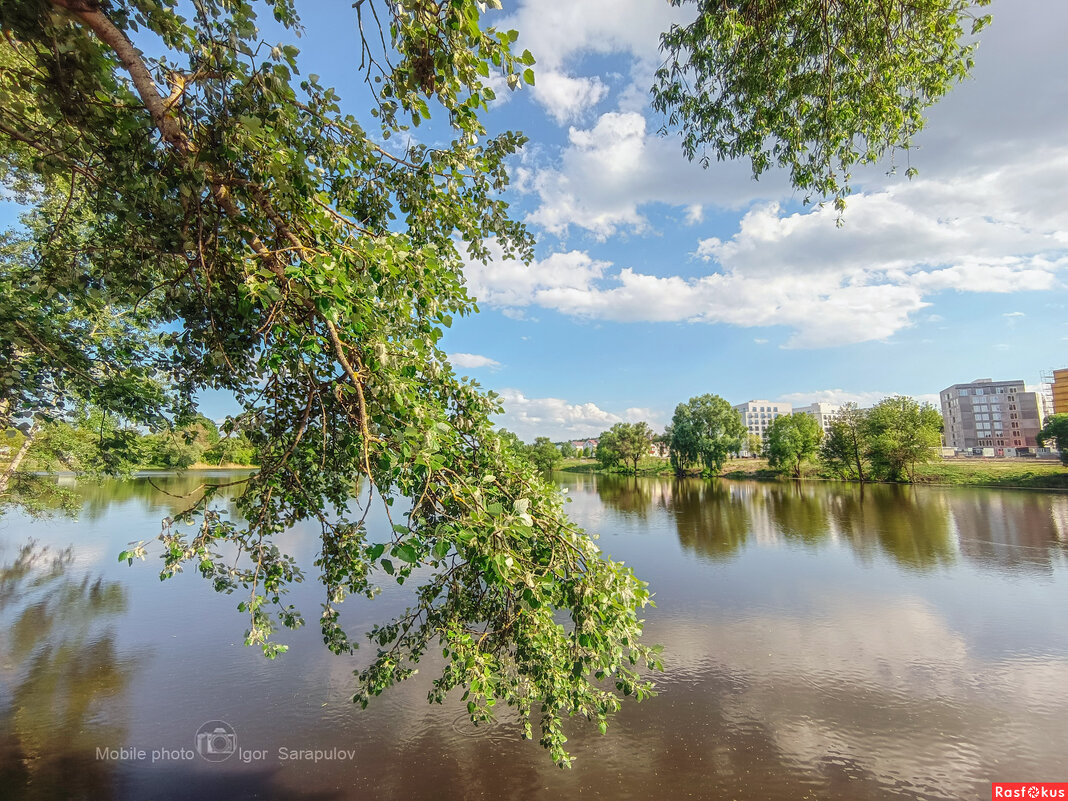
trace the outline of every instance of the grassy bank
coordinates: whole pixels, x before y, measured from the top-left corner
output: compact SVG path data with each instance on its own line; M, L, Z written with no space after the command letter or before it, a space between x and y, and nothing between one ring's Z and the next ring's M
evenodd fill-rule
M1000 460L988 459L958 459L935 461L917 468L916 483L973 486L1012 487L1044 489L1068 489L1068 467L1050 461L1021 458Z
M623 470L603 470L595 459L565 458L556 469L560 471L574 473L623 473ZM668 475L673 475L670 461L666 458L648 456L642 459L639 463L637 475L651 476Z
M1068 490L1068 468L1052 461L1018 458L1014 459L957 459L937 460L917 468L916 483L920 484ZM766 458L740 458L729 460L724 464L721 477L734 480L789 480L769 469ZM673 475L669 460L648 456L640 463L638 475ZM562 462L561 471L577 473L603 473L595 459L569 459ZM805 471L805 479L832 480L836 477L821 471L818 466L808 465Z

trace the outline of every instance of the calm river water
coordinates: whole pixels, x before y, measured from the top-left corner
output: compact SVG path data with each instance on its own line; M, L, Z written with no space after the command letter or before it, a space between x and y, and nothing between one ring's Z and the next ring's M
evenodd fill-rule
M462 704L428 707L420 676L360 710L349 703L353 670L366 657L334 657L324 649L315 626L287 635L292 651L272 663L241 643L245 625L233 596L218 596L193 573L160 583L152 563L118 564L115 556L129 540L153 538L162 519L181 503L143 480L75 487L85 502L79 519L26 520L13 513L0 519L0 799L156 799L625 799L986 799L993 781L1068 781L1068 495L985 490L685 481L559 474L574 520L601 534L600 546L651 583L658 606L647 613L647 638L665 646L660 695L639 705L626 704L605 736L576 725L570 743L577 760L572 771L557 770L537 744L520 740L513 721L475 729L466 721ZM359 632L405 605L404 588L388 587L374 603L346 603L346 621ZM217 749L233 743L238 752L222 763L196 755L198 729L207 721ZM287 535L287 548L310 565L316 549L314 531L297 529ZM308 619L316 620L320 594L312 580L293 594ZM154 478L158 487L176 495L195 486L202 477Z

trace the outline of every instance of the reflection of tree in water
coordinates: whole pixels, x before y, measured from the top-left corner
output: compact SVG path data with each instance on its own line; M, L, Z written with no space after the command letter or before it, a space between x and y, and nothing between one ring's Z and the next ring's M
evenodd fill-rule
M21 548L13 562L0 566L0 787L26 799L110 798L116 793L111 761L96 759L96 748L124 742L124 726L116 722L107 701L125 691L133 665L119 660L112 630L101 622L126 610L126 597L120 583L69 575L73 560L72 550L55 551L31 542Z
M877 547L903 566L916 569L929 569L936 566L952 564L956 558L945 495L911 487L891 485L857 486L837 491L830 511L839 534L863 557L870 557Z
M717 481L709 482L693 479L678 479L671 485L670 508L675 520L681 545L699 555L719 560L726 559L738 552L745 544L750 532L749 500L742 489Z
M150 513L156 514L161 518L174 515L186 509L203 496L204 485L222 485L237 481L246 476L244 472L203 474L199 472L181 473L132 478L128 480L79 478L61 475L55 480L72 494L75 509L82 519L93 521L103 518L114 505L135 501ZM233 512L233 500L244 489L240 483L219 490L215 506ZM63 511L58 501L47 509L53 512Z
M601 500L606 506L626 514L636 515L643 520L647 518L654 501L654 482L634 476L610 475L597 476L596 489Z
M799 481L769 486L764 494L766 506L772 523L782 537L789 541L800 542L810 545L816 545L825 540L831 531L827 505L828 495L825 491L802 485Z

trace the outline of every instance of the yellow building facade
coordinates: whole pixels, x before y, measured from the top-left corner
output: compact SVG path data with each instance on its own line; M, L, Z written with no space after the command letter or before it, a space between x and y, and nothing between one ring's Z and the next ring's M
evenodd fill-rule
M1068 368L1053 371L1053 376L1054 380L1052 385L1053 405L1053 414L1068 414Z

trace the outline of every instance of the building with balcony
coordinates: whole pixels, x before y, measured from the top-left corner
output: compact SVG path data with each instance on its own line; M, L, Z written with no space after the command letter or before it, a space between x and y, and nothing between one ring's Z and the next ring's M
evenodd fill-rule
M946 446L961 450L976 448L1003 448L1037 447L1037 434L1043 424L1038 393L1026 391L1023 380L997 381L990 379L978 379L970 383L953 385L941 391L940 396Z

